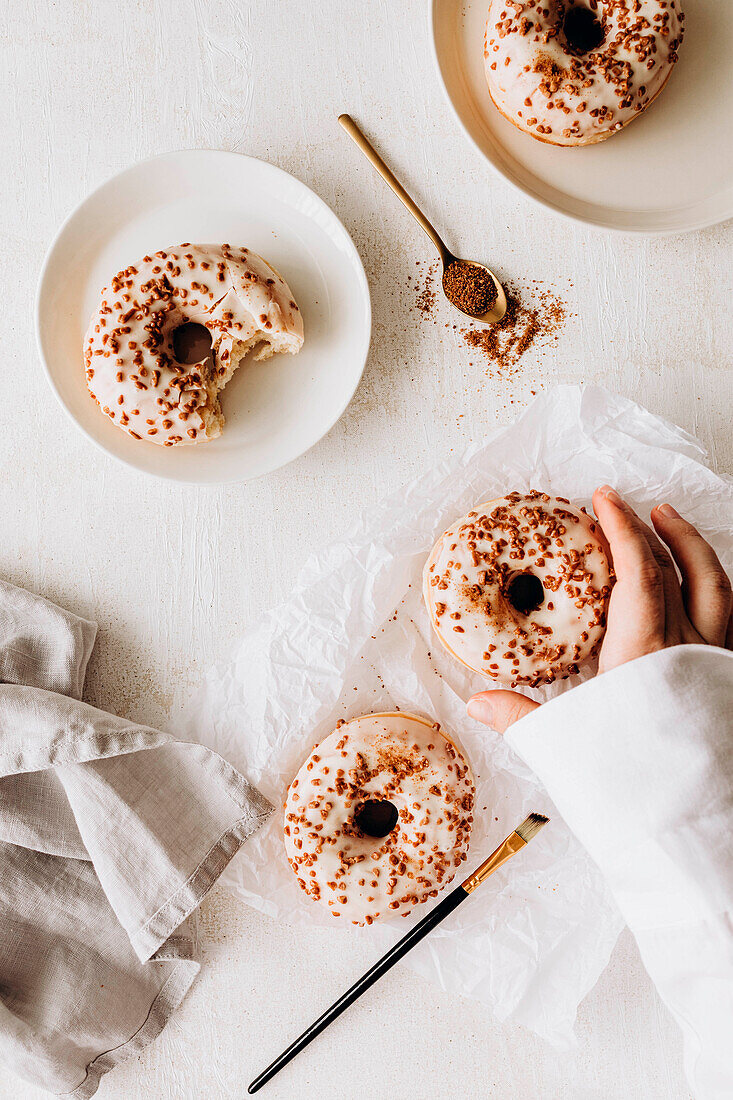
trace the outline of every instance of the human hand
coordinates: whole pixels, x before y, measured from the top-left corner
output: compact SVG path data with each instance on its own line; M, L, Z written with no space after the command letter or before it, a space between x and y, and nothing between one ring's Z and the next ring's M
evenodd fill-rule
M730 582L711 545L667 503L654 508L651 514L653 528L643 523L612 487L604 486L594 492L593 507L611 550L617 580L610 597L607 628L599 656L599 674L646 654L679 644L694 643L733 647L733 599ZM541 705L514 691L496 690L475 694L468 702L468 715L500 732ZM675 562L682 579L678 579Z

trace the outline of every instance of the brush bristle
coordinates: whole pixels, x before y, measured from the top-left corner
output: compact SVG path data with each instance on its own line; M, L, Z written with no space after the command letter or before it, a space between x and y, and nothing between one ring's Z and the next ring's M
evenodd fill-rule
M516 833L527 843L533 838L542 827L548 823L549 818L539 813L531 813L520 826L515 829Z

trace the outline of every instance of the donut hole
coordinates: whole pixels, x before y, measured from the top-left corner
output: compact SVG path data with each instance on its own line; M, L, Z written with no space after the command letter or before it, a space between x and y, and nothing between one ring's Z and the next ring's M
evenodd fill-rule
M398 821L399 813L396 806L387 800L370 799L363 803L356 812L354 816L354 823L365 835L376 838L382 838L388 835L395 827Z
M605 32L603 25L594 12L585 6L575 5L566 11L563 21L563 30L569 49L578 54L583 54L596 49L604 42Z
M178 326L172 334L172 343L174 355L177 362L183 365L192 365L203 361L212 355L212 337L206 326L195 322L187 322Z
M513 577L508 586L507 593L508 600L517 612L525 615L539 608L544 600L544 587L539 577L531 573L519 573Z

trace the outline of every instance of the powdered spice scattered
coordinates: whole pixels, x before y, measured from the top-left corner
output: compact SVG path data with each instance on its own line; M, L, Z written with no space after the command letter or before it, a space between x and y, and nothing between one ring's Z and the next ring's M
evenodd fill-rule
M502 321L486 327L462 329L461 334L469 347L475 348L486 361L487 373L507 377L514 373L521 358L538 337L556 337L565 321L566 313L563 303L549 291L545 290L537 293L535 302L530 306L522 300L517 289L509 284L505 286L507 298L507 311Z
M418 271L415 282L416 298L416 306L424 316L430 315L436 303L437 296L435 288L435 277L438 267L438 263L431 263L423 272ZM421 265L420 261L416 261L419 270Z
M506 284L507 311L502 321L489 325L480 325L461 328L455 324L445 323L445 327L458 332L469 348L475 351L484 365L486 376L506 379L515 375L520 368L520 360L534 343L545 347L556 342L567 318L566 305L556 294L534 281L530 290L522 291L511 283ZM449 311L436 287L437 264L416 261L417 270L414 280L409 279L415 294L415 305L424 320L442 324Z

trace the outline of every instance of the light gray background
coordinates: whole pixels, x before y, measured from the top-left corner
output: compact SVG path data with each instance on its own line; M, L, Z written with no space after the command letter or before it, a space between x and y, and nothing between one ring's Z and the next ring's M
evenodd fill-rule
M0 438L0 573L102 624L89 678L88 700L152 724L168 725L175 702L254 617L284 592L308 553L340 533L356 511L514 415L535 391L559 381L593 380L630 396L701 437L718 469L731 468L730 224L686 237L650 240L604 235L537 209L495 177L455 126L433 70L422 0L178 0L91 0L51 4L22 0L5 8L0 58L4 138L0 180L2 411ZM33 337L32 302L43 253L62 218L97 184L123 167L155 153L191 146L236 150L273 161L315 189L345 221L363 257L373 294L373 345L363 382L345 417L316 448L283 471L249 485L218 490L187 488L146 479L109 460L76 432L50 394L39 365ZM627 934L600 982L580 1008L577 1053L559 1056L523 1029L497 1024L477 1004L442 995L409 972L398 969L267 1089L268 1098L382 1096L682 1100L687 1097L676 1028L654 993ZM208 966L179 1012L153 1047L105 1078L98 1094L106 1100L243 1096L251 1076L370 963L371 953L357 946L349 957L336 952L325 930L293 931L239 906L219 889L202 906ZM489 378L439 313L437 325L420 320L406 279L430 253L426 239L335 124L342 109L359 119L458 251L489 261L506 277L541 281L565 299L571 316L556 345L532 348L511 380ZM44 1094L13 1080L0 1081L0 1097L29 1100Z

